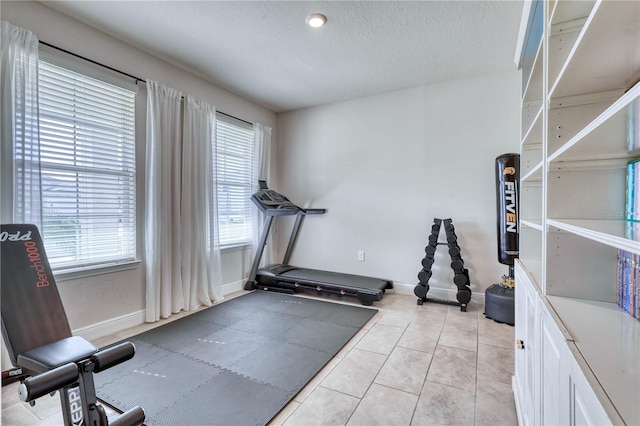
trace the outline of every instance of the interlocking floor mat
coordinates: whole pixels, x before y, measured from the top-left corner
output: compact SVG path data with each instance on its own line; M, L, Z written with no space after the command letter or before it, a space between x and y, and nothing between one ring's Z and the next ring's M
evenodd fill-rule
M263 425L269 422L378 311L373 309L275 293L258 291L244 295L127 339L136 345L136 354L133 359L95 375L96 391L100 400L123 411L137 405L144 407L147 425Z

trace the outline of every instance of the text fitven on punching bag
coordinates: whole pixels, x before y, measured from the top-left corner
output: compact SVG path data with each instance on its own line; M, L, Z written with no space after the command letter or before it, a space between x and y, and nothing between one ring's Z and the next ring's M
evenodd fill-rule
M504 154L496 157L496 178L497 200L497 217L498 259L501 264L512 265L519 254L519 231L518 227L519 209L518 203L520 154Z

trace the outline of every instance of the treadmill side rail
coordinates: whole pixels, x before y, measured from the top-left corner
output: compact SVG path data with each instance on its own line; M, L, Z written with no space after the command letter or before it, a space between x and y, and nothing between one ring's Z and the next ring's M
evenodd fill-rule
M393 288L393 282L389 280L325 271L294 267L289 265L273 265L269 267L260 269L256 276L256 288L274 291L314 291L320 294L333 294L341 296L356 296L362 305L369 306L374 302L382 300L385 290Z

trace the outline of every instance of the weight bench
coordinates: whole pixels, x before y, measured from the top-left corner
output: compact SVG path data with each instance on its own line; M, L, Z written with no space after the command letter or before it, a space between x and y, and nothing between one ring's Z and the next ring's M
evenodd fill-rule
M27 224L0 224L0 258L1 318L3 339L14 367L20 368L27 377L19 386L19 399L34 405L36 399L47 394L53 394L59 390L65 425L103 426L108 424L120 426L142 425L145 419L143 408L135 407L121 414L109 423L104 408L97 404L93 375L132 358L136 352L133 343L125 342L101 351L82 337L73 336L45 252L43 242L36 226Z

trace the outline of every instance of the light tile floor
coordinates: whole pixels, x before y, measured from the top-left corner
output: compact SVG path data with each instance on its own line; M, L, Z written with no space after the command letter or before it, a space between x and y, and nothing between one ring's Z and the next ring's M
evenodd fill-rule
M323 425L518 425L511 385L514 364L513 327L485 318L482 306L471 303L465 313L457 307L431 303L417 305L415 296L399 294L388 291L382 301L373 304L379 311L365 326L271 422L271 426ZM58 397L42 397L33 408L18 400L16 384L2 388L2 425L57 425L62 423ZM100 347L126 338L166 322L146 324L111 335L93 343ZM323 299L358 305L357 300L324 296ZM170 318L174 320L188 314L181 314Z

